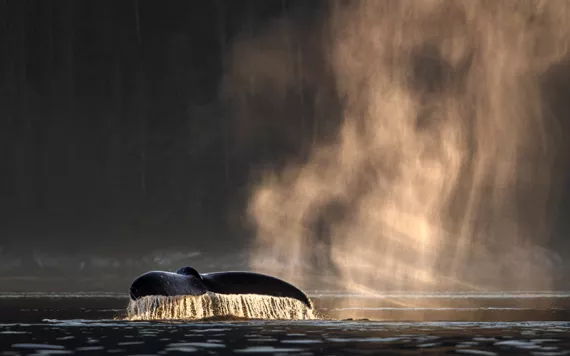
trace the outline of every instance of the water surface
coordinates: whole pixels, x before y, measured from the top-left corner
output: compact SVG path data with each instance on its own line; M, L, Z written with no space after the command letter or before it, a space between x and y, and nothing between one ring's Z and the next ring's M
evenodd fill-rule
M522 355L570 355L570 325L567 305L570 300L568 293L492 294L438 294L430 295L409 294L374 296L354 296L348 300L343 295L332 293L314 293L313 298L320 311L326 315L326 319L285 321L271 320L131 321L125 319L128 299L122 294L28 295L11 294L0 297L0 355L111 354L123 355L146 354L168 355L186 353L205 355L232 354L330 355L397 354L462 354L485 355L505 354ZM467 320L490 314L494 320ZM359 318L341 319L351 313ZM405 320L410 316L416 316L417 320ZM358 319L367 315L368 319Z

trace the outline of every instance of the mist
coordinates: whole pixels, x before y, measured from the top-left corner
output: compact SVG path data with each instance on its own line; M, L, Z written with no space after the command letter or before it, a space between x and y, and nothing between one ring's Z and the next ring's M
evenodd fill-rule
M285 158L252 172L247 210L255 236L250 253L250 267L311 288L344 288L369 294L390 290L543 290L560 288L566 271L565 224L560 222L567 182L568 139L566 135L569 85L568 46L570 39L570 5L563 1L383 1L333 2L309 25L293 13L274 21L258 34L233 41L221 94L230 101L241 147L263 147L278 142L291 148Z

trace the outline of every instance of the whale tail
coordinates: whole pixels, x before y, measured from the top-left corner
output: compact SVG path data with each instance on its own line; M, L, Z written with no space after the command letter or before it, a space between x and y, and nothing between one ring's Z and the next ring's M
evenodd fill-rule
M130 298L134 300L147 296L185 296L189 295L198 296L209 292L227 295L251 294L268 296L293 298L301 302L309 308L313 309L313 304L308 296L298 288L287 282L272 276L251 272L242 272L236 271L199 274L194 268L186 266L181 268L175 272L155 271L148 272L138 277L132 284L130 290Z

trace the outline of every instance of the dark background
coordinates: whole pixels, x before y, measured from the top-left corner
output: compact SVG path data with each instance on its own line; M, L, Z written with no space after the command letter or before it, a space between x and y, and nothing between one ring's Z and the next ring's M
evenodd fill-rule
M300 0L192 1L181 0L61 1L8 0L0 2L0 156L2 171L0 179L0 274L7 278L31 275L87 274L96 266L123 270L127 264L137 270L145 270L141 258L150 265L162 258L168 265L167 255L177 254L183 260L198 250L240 256L236 264L246 265L248 243L253 236L245 218L244 207L257 169L292 156L302 157L307 149L266 134L258 135L257 141L237 137L239 123L231 115L232 95L222 95L221 84L229 62L228 55L235 37L259 36L267 25L278 18L294 19L299 23L313 24L325 9L321 2ZM304 129L296 134L296 139L317 139L310 117L303 117ZM303 101L296 98L295 104L299 109Z
M245 215L245 203L261 169L279 166L292 158L303 161L313 143L331 138L338 127L341 112L330 69L323 56L326 41L322 38L295 40L303 37L303 28L317 27L328 11L326 1L293 0L159 1L146 0L72 1L0 0L0 274L2 290L107 288L112 284L101 275L130 277L155 266L170 269L190 264L202 269L247 268L247 247L254 235ZM250 101L252 113L266 121L245 121L231 110L238 105L248 105L247 96L256 96L255 90L242 95L226 88L233 44L251 38L260 38L279 18L295 25L290 34L291 62L303 61L307 79L299 75L299 89L285 95L279 107L264 107L264 100ZM567 123L570 65L562 63L546 78L545 91L561 122ZM566 214L570 200L564 190L554 239L549 240L549 248L568 249ZM76 276L65 283L38 287L26 282L26 276ZM91 275L100 285L76 285L72 282ZM315 113L315 100L325 100L331 104ZM310 85L320 83L320 90Z

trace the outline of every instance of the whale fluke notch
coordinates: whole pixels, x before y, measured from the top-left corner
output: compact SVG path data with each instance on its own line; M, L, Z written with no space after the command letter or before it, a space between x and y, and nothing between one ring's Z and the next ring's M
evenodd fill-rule
M147 296L183 296L188 295L199 296L209 292L228 295L249 294L292 298L300 301L309 308L313 308L312 302L306 294L298 288L287 282L271 276L253 272L230 271L226 272L217 272L201 274L192 267L186 266L179 269L174 273L165 271L153 271L145 273L134 280L130 288L130 297L134 300Z
M202 279L201 275L197 272L197 270L189 266L184 266L186 267L182 267L175 272L178 274L190 276L193 276L199 279Z

